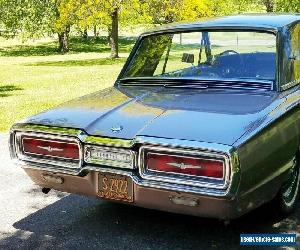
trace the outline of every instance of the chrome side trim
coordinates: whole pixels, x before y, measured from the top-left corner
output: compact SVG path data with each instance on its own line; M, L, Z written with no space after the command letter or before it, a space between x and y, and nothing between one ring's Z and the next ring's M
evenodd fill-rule
M229 185L230 179L230 157L223 153L210 152L206 152L200 149L196 150L189 150L180 148L176 148L151 146L141 146L139 152L139 160L138 164L141 177L147 180L154 180L176 184L190 185L198 187L204 187L216 189L227 189ZM224 165L225 174L223 179L212 178L208 177L190 176L187 175L183 176L178 174L162 173L158 173L153 171L149 171L145 165L146 153L153 153L153 154L157 153L158 154L182 156L186 155L192 157L208 160L209 159L223 161Z

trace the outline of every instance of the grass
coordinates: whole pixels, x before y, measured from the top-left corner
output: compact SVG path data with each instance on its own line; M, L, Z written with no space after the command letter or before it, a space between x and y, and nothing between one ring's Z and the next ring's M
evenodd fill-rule
M56 41L48 40L31 44L20 44L14 41L0 40L0 131L7 131L13 123L17 121L74 98L111 86L119 73L134 42L134 38L120 38L120 58L116 60L109 59L109 53L110 49L105 39L100 37L98 40L91 40L84 41L79 38L75 38L71 39L70 53L65 55L61 55L56 52Z

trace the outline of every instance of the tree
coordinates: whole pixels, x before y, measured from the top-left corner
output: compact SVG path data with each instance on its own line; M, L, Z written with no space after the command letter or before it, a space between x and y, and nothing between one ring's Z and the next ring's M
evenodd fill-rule
M194 20L198 18L210 16L213 14L208 5L208 0L150 0L146 0L140 9L143 14L144 19L149 21L153 24L165 24L179 21L188 20Z
M292 12L299 13L300 11L300 0L288 0L290 1L284 0L277 0L276 3L276 11L281 12Z
M57 0L55 8L55 16L56 18L54 22L54 26L53 28L57 33L58 37L59 47L58 49L60 53L65 53L69 51L69 37L70 29L72 25L75 21L76 16L75 15L75 11L78 7L80 3L80 1L74 2L76 1L64 0Z
M64 53L69 50L69 34L72 26L78 27L80 30L84 30L86 36L88 29L94 28L95 34L97 34L97 27L107 28L109 41L111 48L111 57L116 59L119 55L118 46L119 28L120 24L131 25L143 23L158 24L164 24L179 21L190 20L219 15L226 15L250 10L259 5L265 4L267 10L270 11L274 8L274 0L0 0L0 26L4 26L15 34L21 33L24 38L40 37L50 33L57 33L59 46L58 48L59 52ZM299 0L293 0L291 5L285 0L278 0L278 5L280 10L287 9L295 9L299 4Z
M57 1L54 0L0 0L0 8L1 10L0 15L2 23L4 24L6 28L16 34L20 33L24 38L31 38L43 36L43 35L51 30L52 24L55 18L54 8Z
M61 5L60 3L59 10L60 16L58 20L59 26L64 27L69 23L71 23L85 30L90 28L101 27L105 27L108 32L108 40L110 44L111 48L111 58L115 58L119 57L118 45L119 29L119 23L124 22L128 25L135 23L138 18L136 14L137 9L141 10L140 9L143 4L138 0L104 0L61 0Z
M263 4L265 5L267 13L268 12L273 12L274 10L274 4L275 4L274 0L263 0Z
M62 30L71 25L74 24L83 29L87 31L89 27L102 26L107 27L109 34L109 40L111 47L111 58L118 58L118 36L119 12L123 4L129 2L129 0L105 0L107 1L99 0L62 0L58 8L59 12L59 17L57 23L57 28Z
M63 4L64 0L0 0L1 18L2 22L4 23L5 27L16 34L21 34L23 38L38 38L50 33L57 33L58 36L59 48L58 47L59 52L64 53L68 51L69 47L68 42L71 23L70 22L60 23L61 14L60 9L62 9Z

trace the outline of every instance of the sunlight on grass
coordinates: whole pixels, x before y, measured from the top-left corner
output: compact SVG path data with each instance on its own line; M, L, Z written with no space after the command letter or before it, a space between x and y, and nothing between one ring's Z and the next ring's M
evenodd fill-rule
M108 58L109 54L109 47L105 44L73 44L73 48L77 46L77 50L73 50L71 54L61 55L52 52L46 55L35 53L34 56L27 56L33 51L37 52L36 47L27 45L22 46L18 45L9 46L7 42L0 49L0 63L1 67L0 78L0 131L7 131L13 123L17 121L69 100L107 87L112 86L124 63L130 49L133 43L133 39L120 46L124 48L123 53L120 53L121 58L114 61ZM52 51L52 44L48 42L38 44L37 46L45 46L44 51ZM97 52L101 46L103 49L102 53Z

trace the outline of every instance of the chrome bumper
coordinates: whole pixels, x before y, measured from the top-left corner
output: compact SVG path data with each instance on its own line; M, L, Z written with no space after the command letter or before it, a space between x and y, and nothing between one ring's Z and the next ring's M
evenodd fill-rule
M123 174L131 177L133 181L133 186L134 202L130 204L147 208L154 209L176 213L187 214L197 216L224 219L228 219L238 217L239 215L236 204L236 200L232 199L216 197L211 196L211 192L208 196L197 194L197 190L189 189L185 188L183 193L181 186L175 187L172 184L172 190L170 190L168 186L158 186L157 183L152 183L146 180L141 181L134 175L118 171L109 171L109 173L114 173ZM32 168L25 167L24 170L32 180L34 182L40 186L66 192L73 193L99 198L97 194L98 190L98 173L103 171L101 169L93 170L84 169L88 171L85 176L79 176L61 173L39 170ZM196 201L194 205L176 204L171 199L175 197L182 199L187 199ZM61 183L48 181L43 178L43 175L51 175L55 178L65 180ZM205 193L205 190L201 190L201 193ZM219 195L217 192L215 195Z
M143 187L148 188L152 188L164 190L168 190L176 192L181 192L207 196L218 197L225 197L225 195L228 200L234 196L229 194L227 189L215 189L202 187L198 187L179 184L170 183L159 181L143 179L137 173L130 171L123 170L119 169L103 167L97 167L88 165L82 168L78 171L73 169L69 169L67 170L62 168L60 169L56 166L46 166L42 164L34 163L29 163L16 160L16 164L23 168L26 172L29 170L33 170L38 171L44 173L48 173L62 175L77 178L75 177L83 178L90 173L104 173L117 174L127 176L131 178L134 184Z

